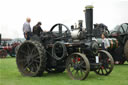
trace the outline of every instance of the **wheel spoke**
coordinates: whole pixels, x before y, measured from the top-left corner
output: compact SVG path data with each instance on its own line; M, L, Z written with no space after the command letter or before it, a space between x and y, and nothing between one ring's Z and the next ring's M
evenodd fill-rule
M39 54L37 53L33 55L32 54L32 58L37 58L35 59L39 58Z
M86 69L86 66L85 65L81 65L82 68Z
M96 70L99 70L96 72L100 73L101 68L100 70L100 68Z
M31 52L31 55L36 53L35 50L36 52L36 48L34 47Z
M35 65L37 70L39 67L39 65L36 63Z
M80 71L82 76L83 76L83 72L81 68Z
M79 70L77 70L78 72L77 71L77 76L80 80Z
M86 68L86 67L85 63L83 59L81 59L80 64L79 63L80 67L85 68Z
M74 75L77 77L78 73L78 71L77 69Z
M34 62L39 63L40 63L40 60L35 59Z
M78 60L78 56L75 56L75 60L77 65L79 64Z
M104 75L103 69L101 68L102 75Z
M106 68L105 67L104 69L107 74L108 72Z
M24 71L26 71L29 65L27 64L25 64L24 69Z
M75 71L74 67L73 70L70 72L74 72Z
M28 55L25 51L21 50L20 51L21 53L26 55L27 56Z
M31 50L30 45L28 43L27 45L27 50L30 55L31 51L30 53Z
M27 61L26 60L26 59L22 59L22 60L17 61L20 63Z
M28 67L30 70L30 65L33 63L26 63L24 67L25 67L24 69L25 71Z
M84 61L82 61L81 60L80 65L83 65L84 63Z

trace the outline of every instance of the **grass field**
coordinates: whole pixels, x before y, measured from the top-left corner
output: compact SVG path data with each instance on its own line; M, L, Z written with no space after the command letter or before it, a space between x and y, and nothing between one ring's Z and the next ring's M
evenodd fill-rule
M113 72L108 76L101 76L97 75L93 72L90 72L90 73L86 80L81 81L77 80L71 80L68 76L66 72L57 74L49 74L45 73L44 76L40 77L25 77L20 74L18 70L16 65L15 58L7 58L5 59L0 59L0 85L128 85L128 65L115 65Z

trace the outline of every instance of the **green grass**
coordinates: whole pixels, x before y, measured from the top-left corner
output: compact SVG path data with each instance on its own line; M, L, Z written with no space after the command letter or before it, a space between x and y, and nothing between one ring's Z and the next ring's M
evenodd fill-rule
M81 81L77 80L71 80L68 76L66 72L57 74L47 74L47 72L44 76L40 77L25 77L20 74L18 70L16 65L15 58L8 58L4 59L0 59L0 85L128 85L128 65L116 65L114 68L113 72L108 76L101 76L97 75L93 72L90 72L90 73L86 80Z

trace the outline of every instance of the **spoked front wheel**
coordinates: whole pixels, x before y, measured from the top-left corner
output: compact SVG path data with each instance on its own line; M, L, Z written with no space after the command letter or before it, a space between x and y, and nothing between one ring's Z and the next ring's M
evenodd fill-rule
M0 58L6 58L7 54L7 51L5 49L1 49L3 50L0 50Z
M67 58L66 67L68 74L72 79L79 80L84 80L88 75L90 70L90 66L89 62L87 58L84 54L78 53L74 53L72 54Z
M100 68L97 68L94 72L99 75L109 75L112 71L114 67L114 61L110 53L104 50L100 50L98 54L99 58L99 62L102 64L98 67Z

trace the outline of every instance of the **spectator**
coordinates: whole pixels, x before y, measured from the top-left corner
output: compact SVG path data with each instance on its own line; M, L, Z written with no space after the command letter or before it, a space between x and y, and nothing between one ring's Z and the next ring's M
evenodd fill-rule
M105 34L103 32L101 36L102 40L102 49L104 50L108 50L106 49L110 47L110 43L109 43L108 39L105 38Z
M26 40L29 40L31 35L31 28L30 24L31 20L30 18L27 18L25 23L23 25L23 30L24 36Z

